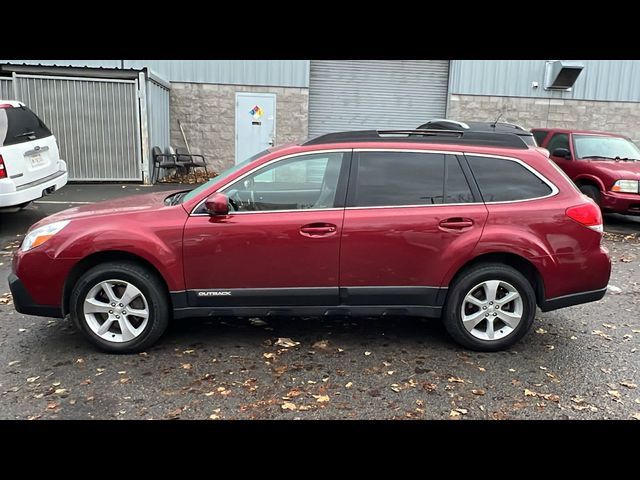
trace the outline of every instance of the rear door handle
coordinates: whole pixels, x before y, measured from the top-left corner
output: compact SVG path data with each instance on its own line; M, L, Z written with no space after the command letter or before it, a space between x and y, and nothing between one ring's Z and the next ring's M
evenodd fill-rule
M336 225L327 223L312 223L300 227L300 234L307 237L324 237L334 235L337 231Z
M474 223L473 220L466 218L448 218L450 219L442 220L439 224L439 226L444 229L461 230L466 229L472 227Z

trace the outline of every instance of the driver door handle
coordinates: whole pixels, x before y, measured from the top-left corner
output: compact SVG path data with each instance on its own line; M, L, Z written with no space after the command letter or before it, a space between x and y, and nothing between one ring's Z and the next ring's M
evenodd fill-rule
M333 235L337 232L337 226L333 224L327 223L312 223L300 227L300 234L304 236L314 238L321 237L325 237Z

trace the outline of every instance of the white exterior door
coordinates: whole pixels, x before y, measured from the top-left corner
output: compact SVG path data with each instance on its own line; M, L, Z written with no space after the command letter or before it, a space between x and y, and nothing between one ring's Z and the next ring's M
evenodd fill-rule
M235 164L241 162L275 144L276 110L276 95L268 93L259 93L237 92L236 97L236 152Z

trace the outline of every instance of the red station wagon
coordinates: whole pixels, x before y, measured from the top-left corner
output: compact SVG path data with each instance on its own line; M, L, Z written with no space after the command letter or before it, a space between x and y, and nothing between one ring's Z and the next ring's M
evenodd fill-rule
M618 213L629 215L640 215L640 150L631 140L624 136L605 132L545 128L531 130L539 145L549 150L553 161L557 163L578 186L580 190L594 200L604 212Z
M121 353L144 350L159 339L171 318L217 315L248 316L275 315L408 315L443 318L447 330L456 341L471 349L494 351L513 345L531 328L537 306L546 311L601 299L606 292L611 266L607 250L601 246L602 222L600 210L539 150L512 134L467 131L415 130L344 132L322 136L301 144L268 149L190 191L158 193L68 209L32 225L15 255L9 282L18 312L59 318L69 314L86 338L102 350Z

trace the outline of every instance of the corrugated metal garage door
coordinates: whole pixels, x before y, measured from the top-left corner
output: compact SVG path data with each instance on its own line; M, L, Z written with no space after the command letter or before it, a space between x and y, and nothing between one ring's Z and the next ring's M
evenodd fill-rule
M41 117L57 138L61 156L67 162L70 180L91 181L115 181L142 180L139 108L137 80L123 80L58 77L27 75L15 75L17 97Z
M14 98L13 87L13 83L11 79L4 78L0 78L0 99L5 100L11 100Z
M433 118L444 118L446 113L449 67L449 61L435 60L352 60L346 61L312 60L310 68L309 109L309 135L314 136L337 131L384 128L414 128Z

